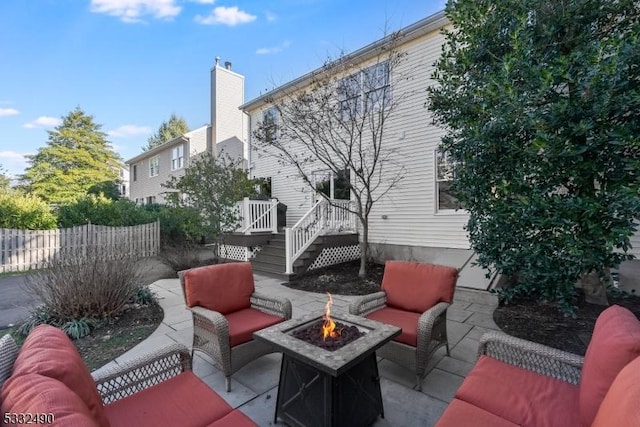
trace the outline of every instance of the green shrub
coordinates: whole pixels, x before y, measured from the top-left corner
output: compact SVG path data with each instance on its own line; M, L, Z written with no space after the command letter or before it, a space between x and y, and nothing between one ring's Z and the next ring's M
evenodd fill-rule
M56 217L48 205L37 197L32 195L23 194L15 191L0 192L0 228L23 229L37 230L40 229L52 229L56 228Z
M142 207L127 199L113 200L101 194L98 195L90 194L71 203L63 205L58 208L58 224L60 228L70 227L90 223L98 225L113 226L131 226L153 222L158 217L143 207Z
M148 286L139 286L135 291L132 299L132 303L145 306L150 305L156 301L155 294L150 290Z
M198 243L201 239L202 219L196 210L189 207L178 207L160 206L157 213L160 224L161 239L163 243L171 245L179 245L183 243Z
M63 324L60 329L67 334L70 338L75 340L86 336L90 334L92 329L100 322L95 319L84 317L83 318L71 320Z
M46 324L58 327L59 323L51 314L44 305L40 305L33 310L29 315L25 321L17 328L16 332L21 336L25 337L37 326L42 324Z

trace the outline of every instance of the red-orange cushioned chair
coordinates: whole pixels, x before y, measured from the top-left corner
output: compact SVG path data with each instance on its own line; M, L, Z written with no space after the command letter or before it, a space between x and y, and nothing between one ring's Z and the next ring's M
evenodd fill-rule
M403 333L377 351L378 355L415 370L417 390L421 390L422 380L426 373L426 366L431 356L439 348L445 345L448 356L449 350L446 327L446 311L452 302L458 275L457 268L407 261L387 261L386 263L380 292L364 296L354 301L349 308L351 314L362 315L370 319L401 327Z
M254 340L251 336L254 332L291 318L292 308L289 299L268 297L255 292L253 271L250 262L238 262L200 267L179 272L180 279L187 306L192 313L194 329L192 352L198 350L208 354L223 372L226 378L226 389L230 392L232 374L251 361L274 351L272 347Z

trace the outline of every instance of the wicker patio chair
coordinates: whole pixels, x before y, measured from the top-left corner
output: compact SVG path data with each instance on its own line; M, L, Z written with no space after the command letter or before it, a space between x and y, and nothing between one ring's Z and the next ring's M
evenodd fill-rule
M226 390L231 391L231 375L248 363L264 355L275 351L272 346L253 340L253 332L291 318L292 308L289 299L268 297L255 292L253 272L250 262L239 262L201 267L179 272L180 280L187 307L192 313L194 331L192 353L196 350L201 351L210 356L226 377Z
M448 356L449 352L446 324L446 311L452 302L458 275L458 270L454 268L414 262L396 261L387 261L386 263L380 292L375 293L358 298L349 307L349 313L397 326L403 329L402 334L378 350L378 356L391 360L414 371L416 375L416 388L420 391L429 359L438 348L445 346Z

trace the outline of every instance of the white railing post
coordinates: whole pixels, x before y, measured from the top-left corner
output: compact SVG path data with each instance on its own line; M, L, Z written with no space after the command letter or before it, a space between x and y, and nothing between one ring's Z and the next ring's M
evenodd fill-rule
M293 243L291 237L292 236L291 232L291 228L285 228L285 274L293 274L293 263L292 259Z
M277 234L278 232L278 213L277 209L278 201L277 199L271 199L271 213L270 217L271 223L271 229L273 234Z
M251 215L249 199L248 197L244 197L242 205L243 207L242 217L243 215L242 225L243 223L243 229L245 229L245 233L243 234L250 234L249 226L251 223Z

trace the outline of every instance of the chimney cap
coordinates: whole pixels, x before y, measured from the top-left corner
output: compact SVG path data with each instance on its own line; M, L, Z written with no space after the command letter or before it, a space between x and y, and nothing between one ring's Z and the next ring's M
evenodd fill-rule
M222 59L218 56L216 56L215 59L215 64L217 67L220 63L220 59Z
M232 64L230 61L225 61L224 65L227 70L231 70Z

